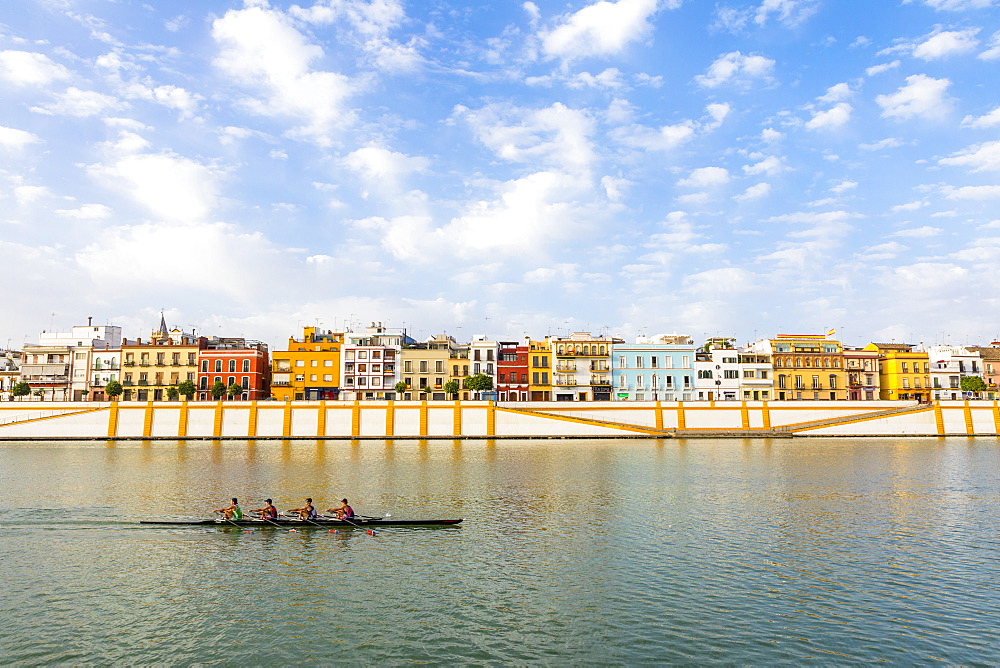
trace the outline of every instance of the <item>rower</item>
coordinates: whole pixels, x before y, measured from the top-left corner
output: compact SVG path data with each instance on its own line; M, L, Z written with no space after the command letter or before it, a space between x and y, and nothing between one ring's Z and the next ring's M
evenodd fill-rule
M223 513L223 518L226 520L239 520L243 518L243 514L238 504L237 498L233 497L229 506L215 510L214 512Z
M307 498L306 503L303 507L289 510L288 512L298 514L300 520L308 520L315 519L317 515L316 511L312 504L312 498Z
M354 518L355 516L354 512L350 505L348 505L348 501L345 497L337 508L329 509L326 511L333 513L337 519L344 520L349 520Z
M269 498L265 500L265 504L262 508L251 511L254 514L260 514L260 520L276 520L278 513L277 508L272 503L272 499Z

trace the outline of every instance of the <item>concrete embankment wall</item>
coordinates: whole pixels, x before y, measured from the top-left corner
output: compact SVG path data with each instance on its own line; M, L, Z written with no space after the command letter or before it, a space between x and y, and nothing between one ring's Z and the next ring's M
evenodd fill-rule
M406 401L389 402L222 402L12 402L0 404L0 440L89 439L176 439L459 438L519 438L676 437L889 436L1000 435L1000 407L996 401L940 402L924 405L895 402L572 402L535 402L521 403Z

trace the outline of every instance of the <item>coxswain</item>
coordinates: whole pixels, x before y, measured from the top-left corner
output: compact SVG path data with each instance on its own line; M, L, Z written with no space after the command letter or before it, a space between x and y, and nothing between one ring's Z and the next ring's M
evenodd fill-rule
M265 500L265 504L262 508L251 511L254 514L260 514L260 519L265 520L276 520L278 513L277 508L272 503L272 499L269 498Z
M316 511L312 504L312 498L307 498L304 506L300 508L292 509L287 512L292 513L297 513L300 520L310 520L316 518Z
M239 520L243 518L243 514L238 504L237 498L233 497L229 506L215 510L214 512L223 513L223 518L227 520Z
M341 505L335 508L329 509L327 512L333 513L337 519L344 520L349 520L355 517L354 511L348 503L346 498L342 500Z

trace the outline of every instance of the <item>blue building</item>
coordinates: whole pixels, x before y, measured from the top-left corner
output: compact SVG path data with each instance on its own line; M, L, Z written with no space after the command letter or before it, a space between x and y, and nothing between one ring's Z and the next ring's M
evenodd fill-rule
M661 336L654 339L642 339L636 344L616 343L611 347L612 363L612 395L615 401L690 401L695 399L695 348L691 339L685 336Z

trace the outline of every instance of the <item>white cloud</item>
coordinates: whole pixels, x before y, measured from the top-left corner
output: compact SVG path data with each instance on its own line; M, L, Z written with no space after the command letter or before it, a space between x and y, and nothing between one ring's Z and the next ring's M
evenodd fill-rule
M866 69L866 75L870 77L874 76L899 67L901 63L898 59L891 62L872 66Z
M616 128L609 133L612 139L624 145L634 148L650 151L670 151L694 137L695 133L695 124L689 120L679 124L663 127L656 129L638 125L633 125Z
M459 106L452 116L466 119L478 139L498 156L506 161L530 164L539 163L580 172L588 171L595 157L591 137L594 131L594 121L586 112L569 108L559 102L539 110L496 104L474 111Z
M928 61L971 52L978 46L979 42L975 36L979 32L978 28L959 31L942 31L932 34L924 41L914 46L912 54L916 57Z
M108 163L91 165L87 168L88 173L109 189L121 191L146 208L157 218L173 221L204 221L216 206L218 174L216 170L186 157L170 153L146 154L126 153L112 157Z
M572 88L618 89L624 87L624 83L622 79L622 72L616 68L608 68L596 75L586 72L578 73L567 82L567 87Z
M973 172L1000 170L1000 140L970 146L950 157L939 160L939 164L954 166L966 166Z
M47 197L53 195L47 187L41 186L21 185L14 188L15 198L19 205L25 205L30 204L43 197Z
M961 11L986 8L994 6L996 0L922 0L925 4L939 11ZM914 0L904 0L905 4Z
M983 116L975 117L968 115L962 120L962 125L966 127L970 127L978 129L982 129L1000 126L1000 105Z
M903 142L897 138L887 138L877 142L866 144L860 144L858 148L868 151L877 151L885 149L898 147L903 145Z
M851 105L845 102L841 102L829 110L814 112L813 116L806 124L806 128L812 130L827 130L840 128L846 124L849 120L853 109Z
M373 146L356 150L345 157L343 161L345 165L362 176L369 183L383 187L394 188L399 187L401 180L410 174L427 171L430 162L426 158L410 156L383 148Z
M895 212L914 211L930 205L930 202L923 200L911 202L891 207L891 211Z
M946 115L951 107L951 101L944 95L951 83L948 79L936 79L923 74L907 76L906 84L895 93L890 95L877 95L876 102L882 109L882 117L905 119L917 117L937 119Z
M306 37L295 28L283 13L256 6L251 6L241 10L231 10L213 23L212 35L221 48L214 64L236 82L260 93L262 98L244 100L243 105L252 112L263 116L299 119L305 123L287 132L290 137L311 139L324 146L331 143L330 135L334 129L349 125L354 117L345 105L347 98L355 92L355 87L347 77L333 72L313 70L310 64L323 56L322 48L307 41Z
M617 202L621 200L623 196L623 192L625 188L632 185L631 181L625 179L608 176L601 177L601 184L605 191L606 195L610 201Z
M192 118L197 112L203 97L176 86L171 85L155 86L150 86L135 82L127 87L126 93L129 98L147 100L178 111L181 119Z
M752 79L768 79L775 65L775 61L759 55L743 55L739 50L719 56L709 67L706 74L694 77L695 82L706 88L715 88L725 83L732 82L746 84Z
M761 133L761 137L762 141L769 143L773 143L779 141L784 138L784 134L771 128L765 128Z
M832 103L838 102L849 98L853 93L853 92L847 83L840 83L828 88L825 94L817 98L819 102Z
M677 185L682 187L697 188L714 187L723 185L729 182L730 178L729 172L725 168L719 167L704 167L694 169L687 178L678 181Z
M940 235L942 231L941 229L929 226L922 226L922 227L900 230L894 233L892 236L907 238L928 238Z
M980 201L1000 199L1000 185L989 185L987 186L966 186L957 188L950 186L946 186L942 188L942 193L950 199Z
M981 52L978 56L979 59L989 61L1000 59L1000 31L996 31L992 36L990 41L989 48L985 51Z
M14 149L18 150L23 149L26 145L39 142L40 138L32 133L18 129L0 126L0 146L7 149Z
M64 80L70 77L69 71L63 66L54 62L43 54L38 53L12 50L0 51L0 78L20 86L36 85L43 86L58 80Z
M591 56L606 56L618 54L630 43L646 36L651 28L650 19L658 9L658 0L619 0L615 2L600 0L566 17L562 23L551 30L541 32L542 49L547 56L568 61Z
M781 159L775 156L769 156L752 165L744 165L742 169L746 175L754 175L765 174L773 177L786 169Z
M857 188L858 184L856 181L845 180L831 187L830 190L835 193L841 194L849 190Z
M764 27L771 15L776 15L779 21L787 27L794 27L801 24L813 15L818 9L818 4L816 0L763 0L756 10L754 20L757 25Z
M731 106L727 103L714 103L707 105L706 110L712 120L702 126L706 130L714 130L721 126L723 122L731 112Z
M223 295L249 303L258 299L271 282L289 280L281 268L284 261L261 234L240 232L235 226L224 223L205 223L195 226L160 224L143 224L104 230L98 241L75 254L76 264L86 272L94 283L103 289L112 289L117 294L132 292L147 294L154 289L158 295L169 289ZM158 262L169 275L168 285L164 285L164 272L150 270L150 261ZM129 276L128 281L122 281L121 276Z
M734 196L733 200L740 201L749 201L762 198L768 195L771 191L771 184L764 182L749 187L741 194Z
M859 255L863 259L868 261L894 259L908 248L904 245L893 241L885 243L871 246L863 250Z
M100 204L87 204L75 209L57 209L55 213L63 217L72 218L82 220L101 220L109 218L112 214L112 210L107 206Z
M541 267L525 272L522 279L527 283L548 283L557 280L562 282L577 280L578 270L578 266L574 264L565 263L550 267Z
M79 117L88 117L102 114L106 111L124 108L126 104L114 97L92 91L84 91L74 87L70 87L64 93L56 95L56 100L52 103L31 108L32 111L49 115L65 115Z

